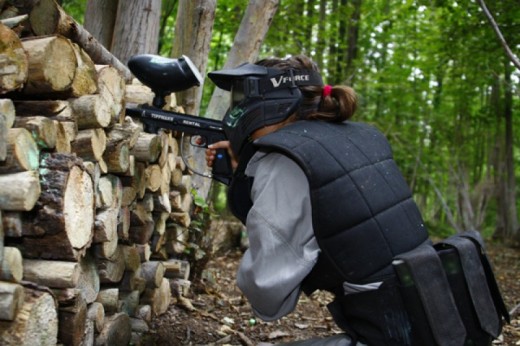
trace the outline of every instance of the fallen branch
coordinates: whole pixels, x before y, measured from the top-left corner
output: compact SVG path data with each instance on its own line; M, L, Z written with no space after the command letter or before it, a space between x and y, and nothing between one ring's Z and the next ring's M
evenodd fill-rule
M511 317L515 315L520 309L520 304L516 305L513 309L510 310L509 314Z

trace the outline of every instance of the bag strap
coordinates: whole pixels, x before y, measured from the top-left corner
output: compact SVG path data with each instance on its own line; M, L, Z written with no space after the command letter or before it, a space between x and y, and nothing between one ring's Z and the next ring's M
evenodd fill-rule
M463 345L466 338L466 333L465 328L459 314L445 273L440 259L432 246L427 245L423 245L415 249L406 253L397 256L396 259L401 260L407 265L417 290L422 303L435 340L440 345Z
M488 285L484 284L487 280L484 270L481 264L481 259L474 243L466 237L454 236L439 242L441 244L455 248L460 259L463 274L466 281L468 290L479 322L482 329L495 338L500 334L500 323L493 299L489 289Z
M510 317L509 312L503 300L502 295L499 288L490 262L485 252L484 242L480 234L476 231L467 231L460 234L460 236L468 239L472 241L478 247L478 251L490 290L497 310L507 323L510 323Z

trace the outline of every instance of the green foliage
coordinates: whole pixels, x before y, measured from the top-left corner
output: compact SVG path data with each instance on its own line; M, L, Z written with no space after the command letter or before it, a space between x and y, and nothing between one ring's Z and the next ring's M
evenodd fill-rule
M519 113L518 83L520 76L512 67L485 16L475 0L280 0L280 6L260 51L260 58L274 55L281 56L303 53L312 56L318 63L328 84L350 84L358 93L360 106L355 119L372 123L385 132L393 147L395 156L423 211L431 232L445 234L452 230L448 215L452 215L454 223L463 224L461 183L469 184L469 198L477 213L476 201L486 193L481 187L502 179L494 157L503 160L505 131L506 89L511 88L513 95L511 110L514 114ZM223 67L248 1L218 0L207 70L211 71ZM487 5L514 54L519 55L520 7L517 0L488 1ZM160 53L168 56L173 42L177 0L163 0L163 15ZM494 195L487 192L487 214L477 226L489 233L495 227L497 206ZM80 22L83 1L63 0L63 7ZM203 90L202 113L215 87L207 79ZM519 125L519 116L513 116L513 130ZM520 157L517 141L513 148L516 159Z
M83 24L84 16L86 5L87 0L60 0L62 1L58 1L66 12L68 14L74 18L78 23Z

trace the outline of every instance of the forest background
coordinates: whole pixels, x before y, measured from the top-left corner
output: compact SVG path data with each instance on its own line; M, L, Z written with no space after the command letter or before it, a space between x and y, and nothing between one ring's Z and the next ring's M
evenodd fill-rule
M257 52L249 57L287 56L301 53L311 56L319 65L326 83L351 85L360 97L360 107L354 119L374 124L386 134L392 145L395 157L413 191L432 235L442 237L465 229L477 229L487 236L510 243L520 243L518 215L519 142L515 133L519 123L519 68L513 63L520 46L520 4L517 0L414 0L252 0L248 5L268 3L272 12ZM148 18L146 34L148 38L137 47L128 47L132 29L142 30L142 20L137 17L115 20L112 32L102 31L106 38L96 37L125 64L130 53L152 53L175 58L181 55L175 47L177 21L195 22L184 10L183 3L212 3L214 11L208 52L201 52L207 71L221 69L228 61L238 32L247 13L248 1L242 0L195 1L175 0L118 0L128 7L141 2L142 18ZM69 15L89 29L88 7L105 3L117 4L117 0L61 0L61 4ZM211 103L215 85L206 81L192 113L218 118L222 116ZM495 29L482 9L485 5L496 24ZM513 56L507 55L504 48L507 44ZM118 42L110 41L116 38L119 29L120 38ZM124 50L116 45L128 45Z

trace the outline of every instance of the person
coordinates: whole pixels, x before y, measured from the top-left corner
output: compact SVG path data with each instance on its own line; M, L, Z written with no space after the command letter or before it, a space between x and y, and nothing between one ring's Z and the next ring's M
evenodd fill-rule
M345 333L328 337L295 342L287 345L412 345L410 322L399 293L400 284L393 263L399 256L431 243L420 211L404 178L392 157L392 150L385 136L372 125L351 120L357 108L356 92L348 86L332 86L324 84L317 65L307 56L297 55L283 59L275 58L262 59L254 64L245 63L235 68L211 72L207 75L217 86L231 93L231 104L222 122L229 141L215 143L206 150L207 165L214 165L217 149L227 148L234 159L234 175L228 190L229 209L246 225L250 247L245 251L237 272L237 284L250 303L256 315L267 322L277 320L293 311L302 293L309 295L318 289L333 292L334 299L328 306L335 322Z

